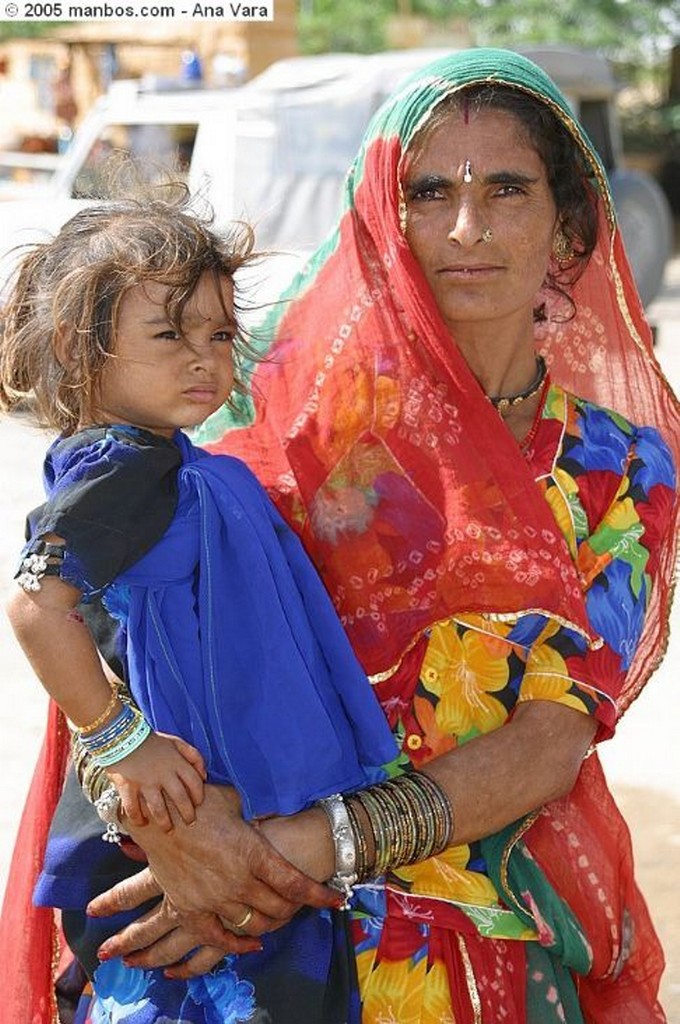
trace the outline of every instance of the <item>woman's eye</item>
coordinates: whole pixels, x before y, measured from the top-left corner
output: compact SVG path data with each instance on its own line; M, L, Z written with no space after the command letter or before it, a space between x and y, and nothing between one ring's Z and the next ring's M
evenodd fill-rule
M513 184L506 184L498 187L495 194L502 197L507 196L518 196L527 194L525 188L519 185Z
M180 336L178 332L171 329L169 329L157 333L154 337L160 340L165 340L174 341L179 340Z
M224 329L226 330L215 332L212 337L214 341L233 343L235 336L232 330Z
M409 202L427 202L443 198L442 192L438 189L434 187L425 187L411 190L407 196Z

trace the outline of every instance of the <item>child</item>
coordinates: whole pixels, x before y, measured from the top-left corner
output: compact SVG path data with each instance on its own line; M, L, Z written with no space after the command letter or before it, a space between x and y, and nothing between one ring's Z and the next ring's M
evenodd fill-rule
M320 582L298 542L243 462L197 450L180 430L197 425L230 399L245 349L234 312L234 274L252 259L250 232L219 239L205 221L190 212L185 191L169 198L145 197L80 211L50 242L36 246L22 261L14 289L4 310L0 358L0 403L7 410L29 397L43 421L62 432L47 453L44 470L47 502L28 516L28 536L9 613L15 632L42 683L76 728L76 764L80 780L108 822L107 837L119 838L115 821L119 806L132 824L142 825L150 818L170 830L174 814L191 823L206 780L237 787L245 817L292 813L327 795L367 784L395 753L392 736ZM38 903L78 910L79 958L93 975L99 934L83 941L83 909L104 877L131 872L115 860L123 855L73 830L75 787L67 785L55 822L36 896Z

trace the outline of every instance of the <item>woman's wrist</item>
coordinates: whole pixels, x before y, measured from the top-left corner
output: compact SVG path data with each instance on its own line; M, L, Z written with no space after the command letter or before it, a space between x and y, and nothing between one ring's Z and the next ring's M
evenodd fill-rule
M442 852L452 842L454 825L450 800L440 785L424 772L411 771L343 797L334 797L320 804L332 802L336 813L328 813L336 858L334 877L331 882L348 894L355 881L360 883L406 865L416 863ZM342 813L336 808L338 799L342 804Z
M276 816L258 821L257 826L279 854L299 869L303 871L316 881L326 883L335 873L335 851L329 823L326 814L319 808L315 806L291 816L284 817Z

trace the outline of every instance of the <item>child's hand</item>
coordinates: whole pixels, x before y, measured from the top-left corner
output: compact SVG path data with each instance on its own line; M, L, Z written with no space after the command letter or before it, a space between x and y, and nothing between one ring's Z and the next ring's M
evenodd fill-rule
M168 833L174 828L170 811L173 806L187 825L196 819L195 808L201 804L204 796L203 784L207 778L204 762L198 750L178 737L152 732L146 740L128 756L106 769L107 775L120 794L122 810L132 825L145 826L150 819Z

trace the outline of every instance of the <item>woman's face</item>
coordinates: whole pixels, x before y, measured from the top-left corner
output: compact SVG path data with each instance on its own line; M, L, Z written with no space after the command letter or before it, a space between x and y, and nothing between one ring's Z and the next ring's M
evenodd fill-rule
M547 272L558 217L543 161L533 147L522 125L512 113L488 109L474 112L453 111L429 135L406 164L403 190L407 206L406 238L429 283L442 316L453 333L469 325L496 322L499 327L515 325L532 332L534 300Z

